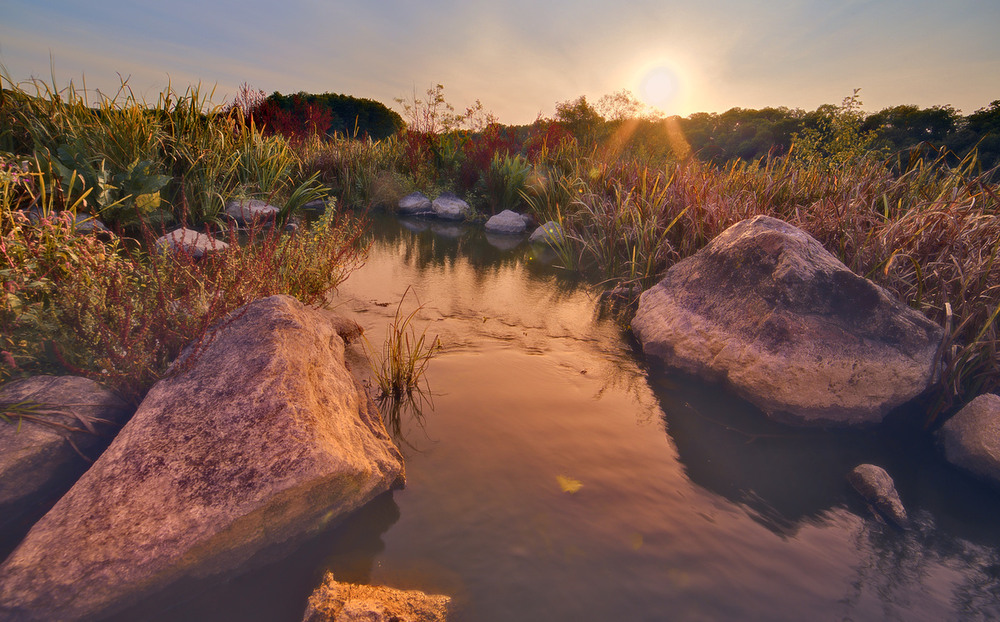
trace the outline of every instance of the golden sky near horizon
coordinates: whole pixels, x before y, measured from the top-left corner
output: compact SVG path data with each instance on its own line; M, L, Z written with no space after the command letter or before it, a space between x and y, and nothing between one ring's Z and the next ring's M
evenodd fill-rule
M126 76L134 92L153 101L169 81L176 89L199 83L220 103L233 95L243 81L267 92L334 92L375 99L398 109L393 100L441 83L450 102L462 108L478 99L505 123L528 123L539 115L552 116L555 103L585 95L591 101L624 88L667 114L721 112L733 107L785 106L810 110L824 103L838 103L858 87L868 111L899 104L952 105L968 114L1000 98L1000 2L956 0L949 4L915 0L821 2L777 0L768 3L727 1L688 3L664 0L497 2L439 0L368 2L322 2L318 0L289 0L283 3L178 0L172 4L115 0L84 4L62 0L1 0L0 63L14 82L33 77L49 81L53 65L59 86L70 82L112 95Z

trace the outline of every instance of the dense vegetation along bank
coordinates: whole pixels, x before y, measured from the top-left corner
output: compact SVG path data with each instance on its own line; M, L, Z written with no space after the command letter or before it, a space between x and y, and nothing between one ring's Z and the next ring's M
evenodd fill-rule
M391 208L412 189L434 196L450 190L467 199L482 217L511 207L531 212L539 222L557 221L567 233L557 246L563 268L597 273L609 282L651 286L669 265L699 249L728 226L756 214L774 216L805 229L856 272L878 282L946 328L932 413L943 412L1000 385L997 320L1000 309L1000 221L995 173L988 169L999 103L962 118L952 109L882 112L894 120L877 132L856 95L812 113L777 112L770 117L791 119L787 146L775 139L763 158L741 159L760 150L713 152L696 126L704 117L658 119L645 115L627 94L617 94L592 106L583 98L557 105L556 116L525 127L500 126L478 104L458 113L445 100L441 85L401 102L407 127L378 140L376 131L329 135L323 99L266 97L247 88L231 106L213 106L196 87L180 93L168 88L153 105L137 101L125 85L116 97L89 103L83 93L35 82L19 86L4 78L0 112L9 122L0 127L1 302L3 377L57 367L83 370L137 396L161 372L183 342L197 337L211 321L253 297L288 292L307 302L320 301L363 256L364 244L356 216L328 211L326 218L286 236L280 226L259 230L260 242L206 261L149 252L151 239L180 223L221 232L225 200L236 197L261 198L281 207L279 226L310 200L332 193L342 207ZM885 128L892 126L899 140L903 120L947 116L944 133L897 150ZM115 233L102 238L79 234L63 211L100 217ZM982 157L947 141L961 134L966 140L979 131ZM757 111L730 111L711 120L754 118ZM33 223L25 209L44 214Z

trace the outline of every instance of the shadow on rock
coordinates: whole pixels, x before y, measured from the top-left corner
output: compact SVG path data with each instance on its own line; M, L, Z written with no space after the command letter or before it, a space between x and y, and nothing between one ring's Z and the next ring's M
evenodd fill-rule
M308 597L328 570L345 581L368 584L375 559L385 549L381 537L401 516L391 491L377 497L338 525L312 538L290 545L286 543L259 554L247 564L248 571L227 581L214 583L201 580L187 580L106 621L129 622L136 620L151 622L173 622L177 620L211 620L215 622L246 622L250 621L285 622L300 622Z

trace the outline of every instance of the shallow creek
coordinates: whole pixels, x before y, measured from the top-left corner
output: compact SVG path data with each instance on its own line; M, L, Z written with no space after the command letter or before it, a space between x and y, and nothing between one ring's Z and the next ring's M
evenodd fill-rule
M400 426L407 473L407 489L381 496L344 523L301 546L292 555L163 609L162 602L141 614L155 620L300 620L306 597L328 568L340 579L453 595L455 621L768 620L899 620L1000 619L1000 495L943 467L930 445L900 428L860 433L803 431L768 423L755 409L714 387L648 367L620 326L602 314L587 286L550 267L526 243L510 249L510 240L487 238L480 229L387 219L375 220L375 238L367 263L340 288L337 308L358 320L377 347L406 289L405 312L422 303L415 327L440 337L444 349L426 373L434 404L418 417L404 412ZM904 534L873 519L844 477L860 461L881 464L891 473L917 527Z

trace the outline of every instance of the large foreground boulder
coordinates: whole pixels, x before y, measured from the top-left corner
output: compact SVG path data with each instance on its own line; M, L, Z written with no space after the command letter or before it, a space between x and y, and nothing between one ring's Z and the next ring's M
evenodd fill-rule
M399 590L387 587L349 584L337 582L329 571L325 576L322 584L309 598L302 622L445 622L451 598L441 595L431 595L415 590Z
M801 230L774 218L760 216L735 224L693 256L674 265L659 284L642 294L632 327L645 352L687 372L726 382L738 393L774 417L796 423L828 425L869 425L879 423L889 411L920 395L931 382L942 332L934 322L904 305L874 283L856 275L823 248L819 242Z
M97 462L33 529L0 568L0 620L71 620L103 617L181 579L197 582L206 576L231 573L259 553L267 555L329 525L391 487L402 484L402 459L386 433L377 409L344 365L344 343L328 313L309 308L286 296L274 296L241 308L215 329L200 347L185 350L166 378L153 387L133 417Z
M36 518L69 489L76 480L101 453L134 410L112 392L90 379L70 376L35 376L0 386L0 413L4 413L9 422L0 421L0 530L24 517Z
M1000 396L993 394L985 394L977 397L965 406L942 426L938 433L948 462L1000 487Z

